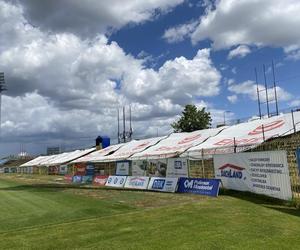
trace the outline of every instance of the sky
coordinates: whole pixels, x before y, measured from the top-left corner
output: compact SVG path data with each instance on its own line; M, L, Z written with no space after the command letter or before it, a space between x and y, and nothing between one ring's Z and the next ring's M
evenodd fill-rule
M95 0L25 0L0 0L0 72L4 72L8 90L2 96L0 156L16 154L23 150L33 155L46 153L47 146L59 146L66 150L89 147L94 145L94 139L99 135L109 136L115 143L117 138L117 108L132 106L133 138L137 139L172 133L171 123L177 120L186 104L194 104L200 108L204 107L211 113L214 126L223 122L225 113L226 122L258 115L255 71L256 67L259 89L264 90L263 64L265 65L268 88L268 99L274 99L272 60L275 68L275 78L280 111L300 108L300 15L300 1L296 0L147 0L140 1L120 0L101 1ZM261 91L261 102L266 100L265 92ZM270 106L271 113L276 110L273 102ZM262 113L266 114L266 106L262 105Z

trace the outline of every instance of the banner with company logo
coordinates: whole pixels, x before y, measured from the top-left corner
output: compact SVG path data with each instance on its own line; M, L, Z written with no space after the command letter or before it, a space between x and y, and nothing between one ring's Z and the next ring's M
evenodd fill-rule
M144 176L146 175L147 167L148 164L146 160L136 160L132 161L132 176Z
M68 166L66 165L60 165L59 168L59 174L62 175L63 175L67 174L68 170Z
M93 176L89 176L85 175L87 176L82 176L82 183L85 184L91 184L93 181Z
M185 158L170 158L168 159L166 175L168 177L188 177L188 166L187 159Z
M95 169L94 165L90 165L90 164L86 166L86 171L85 175L89 176L93 176L95 171Z
M178 179L179 178L165 178L155 177L151 177L148 187L149 190L165 192L175 192L176 190Z
M194 178L179 178L178 187L177 192L182 193L191 193L203 195L212 196L217 197L219 192L220 180L216 179L212 179Z
M127 176L109 176L105 184L105 186L114 187L123 188L126 181Z
M220 178L224 187L229 189L252 192L269 196L276 198L287 200L291 199L292 195L286 151L266 151L262 152L240 153L234 154L214 155L214 161L215 177Z
M129 166L130 162L128 161L120 161L115 164L117 164L116 169L116 175L129 175Z
M80 176L73 176L72 181L74 183L81 183L82 181L82 176L78 175Z
M97 175L99 176L95 176L93 180L93 184L99 186L104 186L109 176L103 175Z
M124 187L126 188L135 189L147 189L150 177L138 176L128 176Z
M70 183L72 182L73 176L71 175L64 175L64 181Z

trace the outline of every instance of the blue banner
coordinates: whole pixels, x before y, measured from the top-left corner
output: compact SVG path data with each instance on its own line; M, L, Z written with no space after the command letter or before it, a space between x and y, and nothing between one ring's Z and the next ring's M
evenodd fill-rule
M89 176L93 176L95 171L95 169L93 165L87 165L86 168L86 175Z
M296 156L298 165L298 172L300 176L300 148L297 148L296 152Z
M179 179L177 192L182 193L191 193L203 195L212 196L217 197L218 196L220 181L219 179L213 179L193 178L185 178L181 177Z
M82 179L82 176L73 176L72 181L74 183L81 183Z
M82 176L82 178L81 182L85 184L91 184L93 180L93 176Z

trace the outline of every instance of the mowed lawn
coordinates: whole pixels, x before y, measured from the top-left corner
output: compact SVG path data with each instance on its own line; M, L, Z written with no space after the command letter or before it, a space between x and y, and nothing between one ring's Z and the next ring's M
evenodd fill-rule
M244 197L240 194L235 196L221 195L217 198L212 198L195 195L169 194L148 192L127 191L93 188L75 187L58 184L51 184L46 180L28 180L16 177L0 176L0 249L130 249L300 249L300 210L265 201L262 197Z

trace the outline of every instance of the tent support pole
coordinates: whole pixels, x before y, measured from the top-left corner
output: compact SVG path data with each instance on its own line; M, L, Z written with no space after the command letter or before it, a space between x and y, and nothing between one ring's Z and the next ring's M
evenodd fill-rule
M202 178L205 178L204 161L204 151L202 147L201 152L201 156L202 160L201 158L202 164Z

